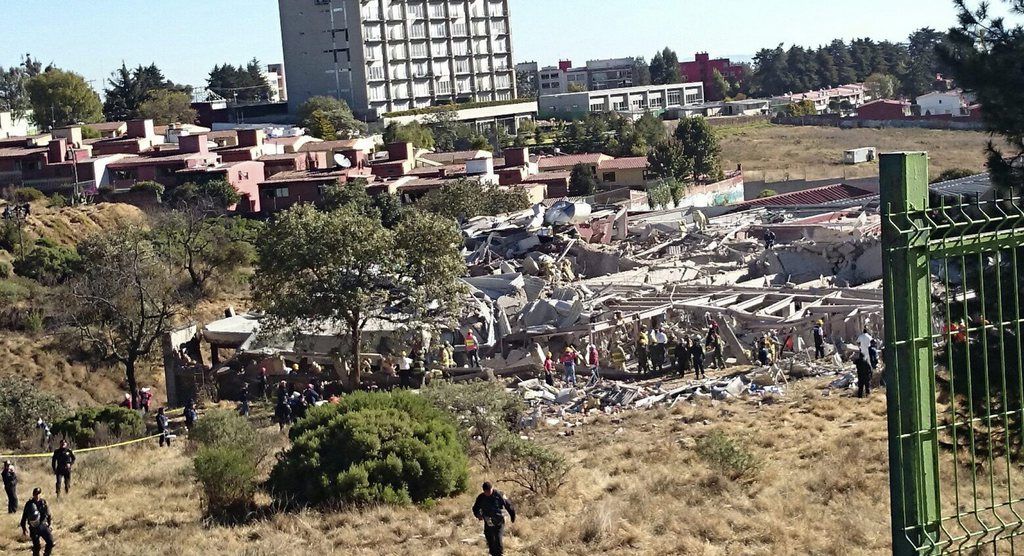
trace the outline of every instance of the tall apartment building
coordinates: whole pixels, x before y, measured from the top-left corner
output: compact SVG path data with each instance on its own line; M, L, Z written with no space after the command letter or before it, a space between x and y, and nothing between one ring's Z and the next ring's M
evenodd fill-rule
M509 19L509 0L279 0L284 57L288 73L288 101L292 111L312 96L324 95L344 99L358 116L375 119L386 113L455 102L511 100L516 97Z

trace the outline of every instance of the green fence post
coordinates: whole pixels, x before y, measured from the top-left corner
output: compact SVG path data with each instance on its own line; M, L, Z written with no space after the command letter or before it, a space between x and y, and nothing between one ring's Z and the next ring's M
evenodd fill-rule
M893 554L900 555L934 553L939 531L939 493L936 425L937 419L932 358L930 282L927 221L921 213L906 214L910 211L928 208L928 166L926 152L884 154L880 155L880 188L883 234L883 279L886 347L884 353L887 377L888 431ZM916 228L915 233L905 233L910 228Z

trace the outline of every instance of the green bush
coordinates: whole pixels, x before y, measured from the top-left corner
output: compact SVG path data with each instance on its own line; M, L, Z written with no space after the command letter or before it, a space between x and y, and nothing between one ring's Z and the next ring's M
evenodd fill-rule
M242 447L225 445L213 445L200 448L193 462L195 475L202 487L207 515L221 522L242 521L254 506L254 497L257 487L257 469L252 463L251 455Z
M198 448L193 462L195 477L202 487L206 514L216 521L237 523L246 520L254 506L254 496L258 488L257 481L259 466L269 453L269 447L255 427L245 418L232 410L211 411L197 422L189 434L189 440Z
M36 243L33 249L24 256L14 261L14 272L20 276L33 279L47 285L53 285L63 283L72 277L80 267L81 259L76 250L55 244L41 237Z
M344 398L336 405L326 405L311 409L306 418L293 426L289 434L293 444L281 457L272 472L268 483L274 499L286 504L310 504L314 505L386 503L397 504L419 503L464 492L468 481L468 460L463 443L451 418L418 395L402 391L393 393L372 393L358 392Z
M22 239L22 232L20 229L20 225L17 221L11 220L0 220L0 248L14 254L20 247Z
M164 185L154 181L150 181L141 181L134 184L130 189L131 192L150 192L155 194L159 198L164 194L165 190Z
M778 195L777 191L773 189L764 189L759 193L758 198L769 198Z
M516 435L509 434L502 437L494 448L494 460L498 468L505 472L504 480L517 484L535 495L553 496L566 482L570 468L565 458L560 453L534 442L523 439Z
M199 447L219 447L232 446L241 448L251 455L254 467L259 465L269 453L269 447L257 429L245 418L234 411L228 410L217 410L205 414L195 425L189 433L189 440Z
M42 192L37 189L29 187L16 188L12 193L12 201L19 203L27 203L45 199L46 197Z
M442 381L433 383L421 392L422 396L436 407L452 413L460 427L467 436L477 441L483 450L484 459L489 463L492 458L492 449L503 435L518 429L526 407L522 397L508 391L501 383L486 381L479 381L464 383L451 383Z
M0 261L0 280L5 280L10 278L12 273L12 268L10 264L4 261Z
M762 465L761 459L748 451L727 435L719 431L715 431L697 440L696 448L697 454L716 470L726 475L733 480L750 479L758 473Z
M64 437L76 447L81 448L99 445L109 441L116 441L137 438L143 436L146 431L142 417L135 411L122 407L108 406L96 408L88 408L80 410L71 416L55 424L52 428L53 435Z
M68 203L68 199L64 196L58 193L54 193L56 194L51 195L48 202L48 206L51 208L61 208L66 207Z
M37 420L41 418L50 423L62 418L68 413L67 407L57 398L41 390L29 380L18 376L9 376L0 381L0 444L15 449L32 438Z

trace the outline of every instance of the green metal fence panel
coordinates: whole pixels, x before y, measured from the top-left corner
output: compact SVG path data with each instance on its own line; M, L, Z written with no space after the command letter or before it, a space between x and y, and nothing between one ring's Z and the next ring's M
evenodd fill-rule
M1024 263L1024 214L1020 197L1008 193L954 199L929 194L926 153L893 153L880 157L885 317L885 346L893 554L983 553L1014 554L1024 529L1024 364L1021 305Z

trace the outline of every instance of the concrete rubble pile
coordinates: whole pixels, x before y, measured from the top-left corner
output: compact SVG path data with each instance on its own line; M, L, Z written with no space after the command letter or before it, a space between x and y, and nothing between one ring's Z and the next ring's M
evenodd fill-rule
M516 213L471 219L462 225L469 276L465 280L475 298L494 314L494 351L481 363L496 375L521 377L516 389L532 402L572 412L667 405L704 396L709 399L783 393L786 380L839 372L828 362L811 362L811 327L820 320L831 341L844 346L868 326L881 336L881 295L876 283L882 273L879 216L866 209L836 211L826 208L783 211L760 208L738 212L688 207L659 211L632 211L621 205L591 205L583 201L563 200ZM660 327L671 339L704 339L709 321L718 323L728 364L751 365L754 345L768 334L782 347L773 364L723 380L695 381L666 390L659 385L630 384L638 379L635 346L642 333ZM604 381L587 391L549 387L537 380L546 351L558 355L567 345L581 349L591 343L599 347ZM611 353L619 348L626 352L626 364L611 369ZM592 234L594 219L609 223L606 233ZM765 248L768 229L775 235L772 246Z

